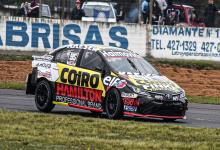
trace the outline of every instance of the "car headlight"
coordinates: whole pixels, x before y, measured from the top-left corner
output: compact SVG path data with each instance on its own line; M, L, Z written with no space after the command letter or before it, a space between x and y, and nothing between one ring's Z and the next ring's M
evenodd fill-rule
M134 92L141 95L148 96L148 98L152 98L150 94L144 90L135 86L128 84L127 85L128 87L134 91L132 92Z
M180 99L185 98L185 91L182 91L180 94Z

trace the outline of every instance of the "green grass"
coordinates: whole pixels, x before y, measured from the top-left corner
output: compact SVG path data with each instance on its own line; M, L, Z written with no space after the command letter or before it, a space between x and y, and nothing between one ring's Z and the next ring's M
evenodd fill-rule
M0 60L3 61L21 61L32 60L32 56L26 55L12 55L4 54L0 54Z
M0 149L41 149L109 149L183 149L181 150L187 149L191 150L198 149L220 149L220 129L196 128L173 125L166 125L158 123L150 123L145 120L138 121L130 120L132 121L118 120L111 120L85 116L80 116L75 114L63 115L56 115L39 113L17 112L12 112L0 110Z
M11 89L20 90L24 90L25 88L25 84L23 83L16 83L12 82L14 83L10 82L0 82L0 89Z
M168 65L171 66L183 67L195 69L205 69L209 70L211 69L216 70L220 70L220 62L209 61L185 60L173 60L161 59L157 59L150 57L145 57L146 59L154 64ZM0 54L0 60L9 61L21 61L32 60L32 58L31 54L27 55L28 54L20 54L20 55L16 53L17 54ZM34 54L37 55L43 55L43 52L42 54L38 53L40 54Z
M195 60L163 60L165 59L159 60L160 59L152 61L157 64L166 65L181 67L196 69L203 70L201 69L210 70L220 70L220 62L208 61L197 60L199 61Z
M189 101L189 102L193 103L208 104L215 104L220 105L220 98L211 97L203 96L189 96L187 97Z

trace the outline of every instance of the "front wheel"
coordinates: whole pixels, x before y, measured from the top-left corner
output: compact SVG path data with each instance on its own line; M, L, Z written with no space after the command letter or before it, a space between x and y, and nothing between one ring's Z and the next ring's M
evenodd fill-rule
M107 116L110 119L117 119L122 117L123 115L123 106L120 94L118 90L114 88L110 90L109 90L106 96L105 103L105 108Z
M53 109L55 105L52 102L52 97L51 88L48 82L44 80L42 81L41 81L37 84L35 94L35 103L38 110L44 112L49 112Z

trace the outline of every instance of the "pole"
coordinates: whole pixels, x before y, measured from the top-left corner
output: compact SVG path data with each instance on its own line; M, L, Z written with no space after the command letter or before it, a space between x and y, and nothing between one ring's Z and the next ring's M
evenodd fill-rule
M154 0L150 0L150 9L149 20L149 24L152 25L152 21L153 11L153 6Z
M39 0L39 18L43 17L42 16L42 0Z
M151 54L151 28L152 22L153 10L153 6L154 0L150 0L150 8L149 19L149 23L150 24L146 25L146 56L150 56Z
M139 22L140 24L141 22L141 13L142 15L141 10L141 6L142 0L140 0L138 1L139 7L138 5L139 11L139 17L138 15L139 19L138 18Z
M61 19L64 19L64 15L65 9L64 11L65 7L65 0L61 0L62 6L62 11L61 9L62 13Z

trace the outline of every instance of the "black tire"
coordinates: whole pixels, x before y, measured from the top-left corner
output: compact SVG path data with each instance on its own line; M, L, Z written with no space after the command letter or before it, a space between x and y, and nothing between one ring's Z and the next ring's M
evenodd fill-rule
M105 110L108 118L111 119L118 119L122 117L123 115L123 106L120 94L118 90L114 88L110 89L107 93L105 100Z
M55 105L52 102L52 95L51 88L49 84L46 80L43 80L39 82L36 87L35 94L35 103L38 110L42 112L49 112L53 109Z

